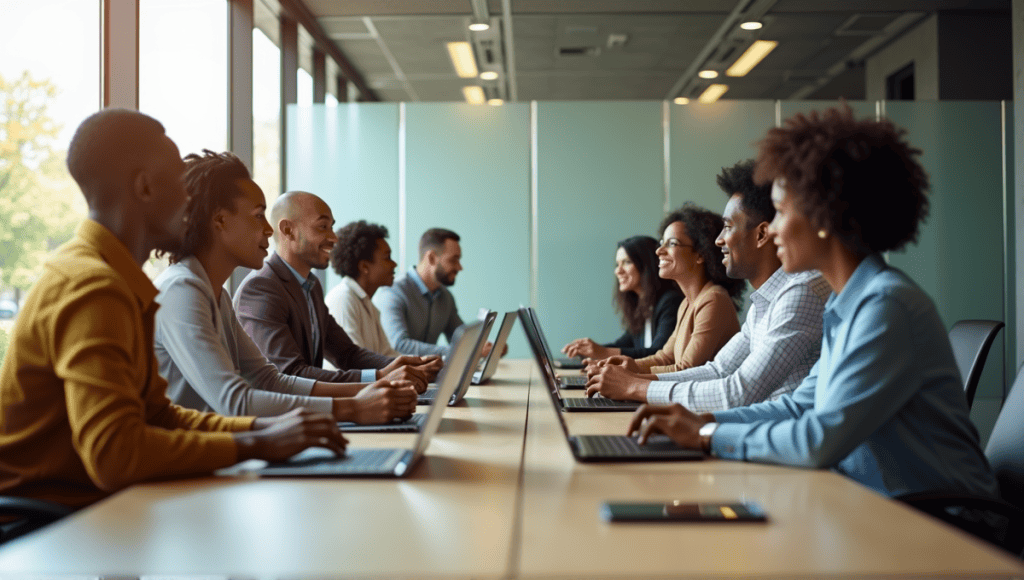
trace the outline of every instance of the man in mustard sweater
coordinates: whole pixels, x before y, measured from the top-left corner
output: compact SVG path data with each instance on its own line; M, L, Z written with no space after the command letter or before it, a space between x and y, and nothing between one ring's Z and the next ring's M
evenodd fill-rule
M165 395L166 382L158 373L153 347L156 289L140 268L154 250L171 251L183 242L187 196L182 183L184 167L177 148L158 121L134 111L107 109L91 116L78 128L68 148L67 167L88 201L89 217L78 228L75 237L52 255L28 296L13 331L11 343L0 371L0 493L52 501L77 509L139 481L207 473L251 457L278 461L316 444L343 454L345 442L331 417L299 410L273 418L228 418L173 406Z

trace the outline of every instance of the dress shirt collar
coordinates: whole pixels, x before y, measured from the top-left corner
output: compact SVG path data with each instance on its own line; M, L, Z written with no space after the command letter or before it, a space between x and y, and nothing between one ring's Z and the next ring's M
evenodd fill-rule
M767 304L771 303L786 284L788 283L792 276L788 274L780 267L756 290L750 293L750 299L752 303Z
M158 291L152 282L138 265L124 243L104 226L93 220L86 219L77 227L76 236L99 253L107 264L121 276L139 300L143 310L148 309L158 295Z
M433 294L429 290L417 272L415 267L411 267L409 271L409 276L411 280L415 283L419 290L422 295L426 296L432 296Z
M303 278L285 259L281 258L281 260L291 272L302 287L303 291L308 294L311 290L314 284L313 280L315 277L311 271L309 277Z
M364 300L368 298L368 296L364 289L360 286L358 282L348 276L344 276L342 279L342 283L343 283L354 292L359 299Z
M848 318L856 307L863 292L874 277L888 267L879 254L873 254L866 257L858 266L844 287L840 294L832 294L825 306L825 312L832 314L841 320Z

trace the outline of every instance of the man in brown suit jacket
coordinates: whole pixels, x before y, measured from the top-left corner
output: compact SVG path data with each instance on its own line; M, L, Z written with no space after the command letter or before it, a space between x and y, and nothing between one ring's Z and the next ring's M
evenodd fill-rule
M235 311L242 326L270 361L286 374L333 382L372 382L386 377L390 380L412 380L421 393L442 363L437 357L402 356L395 358L383 356L356 345L327 311L322 284L310 270L328 266L331 247L338 241L332 230L334 221L330 208L317 196L304 192L288 192L278 199L271 210L271 223L275 230L276 251L267 258L262 268L249 274L239 287L234 298ZM325 358L340 370L334 371L321 368Z

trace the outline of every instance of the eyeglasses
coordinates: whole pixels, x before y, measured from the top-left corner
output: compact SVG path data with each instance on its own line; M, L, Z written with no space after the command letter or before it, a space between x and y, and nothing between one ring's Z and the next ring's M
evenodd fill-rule
M665 248L669 249L681 247L686 247L695 248L695 244L685 244L674 238L670 238L659 242L658 248Z

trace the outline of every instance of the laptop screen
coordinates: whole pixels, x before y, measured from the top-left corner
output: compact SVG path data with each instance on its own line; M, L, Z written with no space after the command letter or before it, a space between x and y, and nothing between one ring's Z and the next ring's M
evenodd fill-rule
M552 365L544 350L531 314L532 308L523 308L519 309L520 319L529 345L548 389L558 421L568 441L570 435L561 410L561 396L559 391L557 378Z

